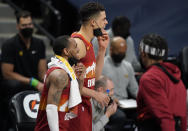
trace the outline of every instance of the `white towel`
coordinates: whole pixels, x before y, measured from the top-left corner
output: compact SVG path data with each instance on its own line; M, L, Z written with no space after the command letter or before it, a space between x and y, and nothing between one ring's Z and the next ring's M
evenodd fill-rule
M78 82L77 81L76 76L73 69L72 68L65 58L56 55L56 57L52 57L51 60L52 61L48 63L48 68L55 67L59 67L63 69L68 73L72 80L71 81L70 91L68 103L68 107L69 109L76 106L77 105L82 102L80 93L79 88Z

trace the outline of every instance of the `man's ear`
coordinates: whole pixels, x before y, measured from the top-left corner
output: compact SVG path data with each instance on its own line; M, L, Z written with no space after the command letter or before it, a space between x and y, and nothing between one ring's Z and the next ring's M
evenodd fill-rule
M90 23L93 28L96 26L96 23L94 19L90 19Z
M63 52L67 57L69 53L69 52L66 47L65 49L64 47Z
M145 52L141 52L141 56L144 57L148 56L147 55Z

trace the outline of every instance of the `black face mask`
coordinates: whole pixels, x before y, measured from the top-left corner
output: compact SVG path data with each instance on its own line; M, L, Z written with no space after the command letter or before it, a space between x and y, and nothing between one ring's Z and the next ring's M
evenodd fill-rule
M33 28L23 28L25 29L21 29L20 32L24 38L31 38L33 32Z
M101 30L101 28L95 28L97 29L93 29L94 36L99 37L97 36L102 36L103 34Z
M113 61L116 63L121 63L121 61L125 58L125 54L112 54L111 56Z
M77 64L79 60L73 57L69 57L71 58L68 58L68 61L71 66L76 65L77 65Z

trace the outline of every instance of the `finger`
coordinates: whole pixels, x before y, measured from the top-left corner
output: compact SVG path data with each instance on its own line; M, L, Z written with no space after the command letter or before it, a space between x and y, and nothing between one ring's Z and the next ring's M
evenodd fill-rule
M83 67L78 67L74 69L77 71L82 71L86 69Z
M106 99L105 102L105 103L107 106L110 100Z
M99 36L97 37L98 41L102 40L103 36L104 35L101 36ZM107 34L103 34L105 35Z
M107 31L103 29L101 30L103 34L107 34Z
M86 67L82 64L81 64L77 66L75 67L77 68L84 68Z
M109 39L108 35L103 35L102 38L106 40Z
M103 109L105 106L105 105L102 101L101 105Z
M109 106L108 105L108 103L104 103L105 107Z
M110 101L110 97L108 95L107 97L108 103Z

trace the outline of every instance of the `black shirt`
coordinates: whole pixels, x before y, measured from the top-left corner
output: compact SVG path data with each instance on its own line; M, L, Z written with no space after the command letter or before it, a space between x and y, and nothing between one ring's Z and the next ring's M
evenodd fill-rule
M31 44L29 49L28 50L18 34L17 35L10 39L5 42L2 47L2 62L5 63L9 63L14 65L14 72L16 72L24 76L29 77L34 77L38 79L38 68L39 60L41 59L45 59L45 46L42 40L32 37L31 40Z

